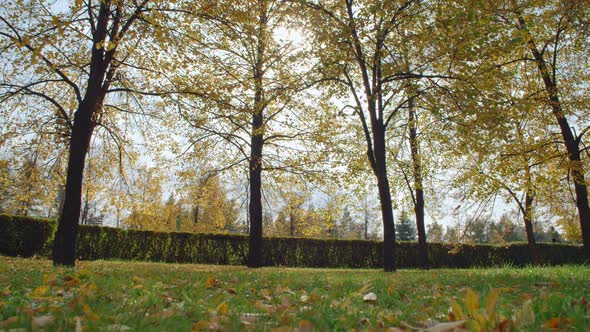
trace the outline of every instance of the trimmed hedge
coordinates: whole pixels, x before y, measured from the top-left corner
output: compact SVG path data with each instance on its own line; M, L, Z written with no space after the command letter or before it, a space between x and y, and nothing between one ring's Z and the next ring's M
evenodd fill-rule
M51 245L54 233L56 229L56 223L54 220L19 216L0 215L0 254L11 256L17 256L30 257L38 253L47 253L51 251Z
M189 263L235 265L245 265L248 247L248 237L244 235L216 234L170 233L135 230L125 230L113 228L80 225L77 249L78 258L84 260L111 259ZM316 239L284 237L265 237L263 245L265 254L264 264L268 266L369 268L382 268L382 242L359 240ZM431 266L436 268L447 267L458 268L500 266L504 265L523 266L531 263L527 243L517 243L506 245L483 245L430 243L428 247ZM0 215L0 254L29 257L35 254L49 255L56 224L55 220ZM538 251L545 265L584 263L582 247L577 245L538 243ZM399 268L418 267L418 245L414 242L398 242L396 259Z

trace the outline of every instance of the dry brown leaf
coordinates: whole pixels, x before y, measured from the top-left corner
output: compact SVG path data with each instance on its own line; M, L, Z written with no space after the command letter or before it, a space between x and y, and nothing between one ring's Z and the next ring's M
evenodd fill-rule
M6 327L7 326L18 322L18 317L16 316L12 316L1 322L0 323L0 328Z
M37 316L32 318L31 323L33 329L44 328L45 328L53 324L55 320L55 317L51 315L43 315L41 316Z
M375 293L371 292L369 293L368 293L363 296L363 300L368 303L375 303L377 301L377 297Z
M465 328L466 320L461 320L463 321L459 321L442 323L437 324L424 330L426 332L447 332L464 331L468 331Z
M6 297L10 296L12 293L10 289L11 286L10 285L6 287L0 292L0 294L1 296Z
M121 324L112 324L106 327L106 331L113 332L128 331L132 329L128 326Z
M554 317L544 322L544 327L545 327L556 330L561 328L565 328L568 323L569 323L569 319L565 318L558 317Z
M74 332L83 332L82 321L80 317L76 316L75 318L74 316L75 326Z
M302 320L298 322L298 325L299 331L304 332L313 331L314 327L313 323L307 320Z
M505 320L504 320L497 326L496 331L501 332L513 331L514 329L514 324L512 320L507 319Z
M404 332L408 330L398 328L396 327L390 327L385 331L390 332Z

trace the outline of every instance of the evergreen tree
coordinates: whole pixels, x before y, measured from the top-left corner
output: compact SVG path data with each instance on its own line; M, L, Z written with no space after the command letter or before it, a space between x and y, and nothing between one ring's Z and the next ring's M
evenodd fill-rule
M401 241L416 241L416 229L413 222L410 219L406 211L402 211L398 219L399 221L396 227L396 234L397 238Z

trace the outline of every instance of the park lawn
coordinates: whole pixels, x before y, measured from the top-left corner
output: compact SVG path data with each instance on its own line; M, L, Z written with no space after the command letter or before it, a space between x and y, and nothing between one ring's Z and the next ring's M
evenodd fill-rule
M392 327L402 331L429 328L433 331L468 330L586 330L590 323L590 268L578 266L531 268L412 270L401 270L395 273L386 273L376 270L273 268L249 269L244 267L112 261L79 261L76 268L54 268L49 260L0 257L0 331L88 331L103 330L110 331L271 330L382 330Z

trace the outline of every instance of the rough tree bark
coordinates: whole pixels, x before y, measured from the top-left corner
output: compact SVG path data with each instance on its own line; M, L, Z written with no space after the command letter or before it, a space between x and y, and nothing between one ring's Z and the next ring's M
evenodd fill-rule
M81 104L75 114L70 143L64 203L59 220L58 227L54 240L53 251L53 261L54 265L74 266L76 257L75 245L77 240L79 219L81 210L82 185L85 161L87 154L90 142L95 125L92 119L93 115L96 111L96 96L88 96Z
M414 99L412 96L409 100L408 109L409 135L411 154L413 166L414 188L414 209L416 220L419 250L419 260L420 266L424 269L429 269L428 252L424 219L424 196L422 176L422 168L419 149L419 144L417 138L417 117L414 105Z
M259 13L259 22L257 34L257 45L255 66L253 74L255 85L255 91L252 118L251 139L249 166L250 199L249 206L250 225L249 236L249 249L247 261L247 266L253 268L263 266L263 224L262 201L261 175L262 169L262 154L264 142L264 92L263 88L264 70L264 57L266 48L265 39L268 20L266 9L261 6Z

